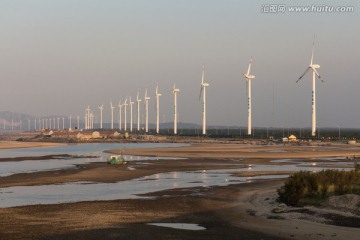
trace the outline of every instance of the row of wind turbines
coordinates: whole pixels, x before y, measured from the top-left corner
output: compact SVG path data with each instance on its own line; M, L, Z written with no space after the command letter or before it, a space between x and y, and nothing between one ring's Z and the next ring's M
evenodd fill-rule
M127 131L127 106L130 106L130 127L129 131L133 133L133 104L135 103L130 96L125 98L124 102L119 101L118 107L119 109L118 121L119 125L118 127L120 131L121 130ZM158 134L160 130L160 98L161 94L158 89L158 85L157 84L155 93L156 105L156 133ZM85 129L94 129L94 114L89 105L85 110ZM177 114L177 95L180 90L174 84L172 90L174 101L174 134L177 134L177 121L178 123ZM149 131L149 102L150 98L148 95L147 87L145 90L144 103L145 101L145 132L148 133ZM139 97L139 91L136 98L137 108L137 131L140 131L140 104L142 100ZM111 129L114 129L114 111L115 107L111 100L110 104L111 118ZM103 129L103 114L104 106L103 104L98 107L100 114L100 129ZM124 124L122 124L123 116L122 118L124 112Z
M312 123L311 132L312 136L316 136L316 76L323 82L323 80L317 70L321 65L313 63L315 40L315 35L314 37L310 64L296 82L297 83L310 71L312 71ZM251 74L252 58L251 56L247 71L244 75L246 82L248 123L247 130L247 135L252 135L252 110L251 87L251 83L255 76L256 75ZM133 103L132 99L129 95L123 103L119 102L119 129L122 130L127 131L127 106L130 105L130 132L133 132ZM203 106L202 111L202 134L206 135L207 131L206 96L206 88L209 87L209 83L205 82L205 69L203 65L202 71L201 84L199 99L200 101L203 96L202 103ZM172 91L173 95L174 119L174 134L177 134L177 94L180 90L174 84ZM147 87L146 89L144 98L145 104L145 132L148 133L149 129L149 102L150 98L148 95ZM94 115L89 106L85 109L85 129L93 129L93 123ZM159 133L159 121L160 101L161 93L159 93L157 84L155 93L156 107L156 133ZM137 131L140 131L140 102L142 101L139 97L139 93L138 91L136 100L137 104ZM114 111L115 107L112 102L110 102L111 118L111 129L114 129ZM104 105L98 106L100 113L100 128L103 129L103 115ZM124 127L122 127L122 109L124 109Z
M311 135L316 137L316 77L323 82L322 78L317 71L320 67L320 65L314 63L314 57L315 37L314 35L310 64L296 82L297 84L308 72L312 71L312 120ZM120 100L118 105L119 111L118 120L119 126L119 130L127 131L127 106L130 106L130 127L129 131L133 133L133 104L136 104L129 95L122 103ZM252 135L252 108L251 83L255 76L256 75L251 74L252 58L250 58L247 72L243 74L246 80L247 104L248 123L247 130L247 135ZM202 134L207 135L206 89L210 84L205 81L205 68L203 65L202 72L200 90L199 101L202 97ZM178 115L177 108L177 95L180 91L174 84L172 89L173 99L173 116L174 124L173 132L176 136L177 132ZM55 129L57 119L57 128L60 129L60 119L54 117L52 122L52 118L34 119L35 129L37 129L36 125L38 120L38 127L47 128L52 125ZM159 91L159 87L157 84L155 93L156 107L156 133L159 133L160 125L160 98L162 95ZM85 110L85 129L94 129L94 119L95 115L89 105ZM145 132L149 133L149 102L150 98L146 87L144 96L145 108ZM142 101L139 97L139 91L136 98L137 108L137 131L140 131L140 104ZM114 111L115 107L111 101L110 103L111 117L111 129L114 129ZM103 104L97 107L100 112L100 128L103 129L103 114L104 106ZM64 130L65 119L63 116L62 121L63 128ZM77 127L79 128L79 117L77 115ZM71 115L69 118L69 126L71 129ZM29 130L30 128L30 120L29 122ZM5 121L4 123L4 130L5 128Z

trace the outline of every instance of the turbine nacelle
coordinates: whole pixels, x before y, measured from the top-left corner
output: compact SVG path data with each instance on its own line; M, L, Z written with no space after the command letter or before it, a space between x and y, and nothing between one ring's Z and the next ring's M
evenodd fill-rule
M313 64L308 66L313 69L317 69L320 68L320 65L316 64Z
M256 77L254 75L244 74L244 77L247 79L253 79Z
M130 95L129 98L129 102L131 105L135 103L136 102L132 102Z

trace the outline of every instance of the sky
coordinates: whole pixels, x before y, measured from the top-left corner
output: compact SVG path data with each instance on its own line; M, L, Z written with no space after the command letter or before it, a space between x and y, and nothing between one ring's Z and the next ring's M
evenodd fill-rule
M252 83L253 127L311 127L311 74L307 75L299 83L295 83L310 63L312 43L315 34L315 45L314 62L322 66L318 69L325 82L317 81L317 127L349 127L360 128L360 78L360 46L360 5L359 1L282 1L286 8L285 12L267 13L269 5L279 4L277 1L203 0L51 0L0 0L0 111L11 111L36 116L61 115L84 116L88 104L97 116L101 115L97 106L104 104L104 121L110 121L110 101L117 105L127 97L135 98L138 91L143 101L145 88L148 88L150 98L150 122L155 123L155 86L159 84L161 122L173 122L173 104L172 87L174 83L180 90L178 97L179 121L202 124L202 103L199 99L202 66L205 65L205 80L210 85L207 89L207 121L209 125L247 126L246 80L243 75L247 70L249 58L253 58L252 74L256 76ZM288 6L353 6L355 11L349 13L309 12L289 12ZM144 104L141 111L144 116ZM134 120L136 107L134 103Z

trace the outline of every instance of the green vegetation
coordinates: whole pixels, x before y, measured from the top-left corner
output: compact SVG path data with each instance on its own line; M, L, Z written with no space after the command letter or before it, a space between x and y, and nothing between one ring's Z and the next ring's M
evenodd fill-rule
M277 190L279 196L278 201L285 203L292 206L302 206L306 204L315 205L319 204L328 197L333 195L354 194L360 195L360 165L356 163L354 170L349 171L331 170L325 170L314 173L306 171L301 171L290 176L282 187Z

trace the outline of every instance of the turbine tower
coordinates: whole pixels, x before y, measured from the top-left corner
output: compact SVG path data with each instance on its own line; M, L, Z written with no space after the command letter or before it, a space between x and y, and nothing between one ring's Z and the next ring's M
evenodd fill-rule
M103 129L103 110L104 106L102 103L102 105L98 107L100 111L100 129Z
M206 87L210 86L209 85L209 84L204 82L204 67L203 65L202 76L201 88L200 92L199 99L200 100L202 93L203 95L203 127L202 134L205 135L206 135Z
M121 104L121 100L120 100L118 105L119 109L119 129L121 132L122 126L121 127L122 124L122 106L124 105Z
M146 112L145 115L146 113L145 120L145 131L147 134L148 130L148 102L150 99L150 97L148 97L147 92L147 87L145 93L145 99L144 97L145 103L145 108Z
M316 91L315 93L316 87L316 75L323 83L323 80L319 74L316 69L320 68L320 65L316 64L313 63L314 50L315 40L315 34L313 43L311 59L310 64L303 74L302 74L296 82L296 83L300 81L307 73L310 69L312 72L312 135L313 137L316 136Z
M139 93L138 91L137 98L137 130L140 131L140 105L141 99L139 99Z
M249 63L248 69L246 74L244 74L245 80L246 78L247 87L247 91L248 109L248 135L251 135L252 133L252 116L251 99L251 80L255 78L255 76L250 74L251 66L252 62L252 58L250 58Z
M177 120L178 122L177 117L177 94L180 90L175 87L175 82L173 86L174 103L174 135L178 134L177 133Z
M133 130L133 106L131 106L135 103L133 101L132 103L131 96L129 96L130 111L130 132L134 131Z
M113 116L114 118L114 107L112 103L113 102L110 102L111 114L111 129L113 129L113 124L114 120Z
M123 103L124 109L124 130L126 133L127 127L127 106L128 106L127 102L127 98L126 97L124 104Z
M157 83L156 90L156 95L155 93L156 101L156 133L159 134L159 98L161 95L162 94L158 92L158 85Z
M70 130L72 126L71 127L72 115L70 115L69 118L69 130Z

